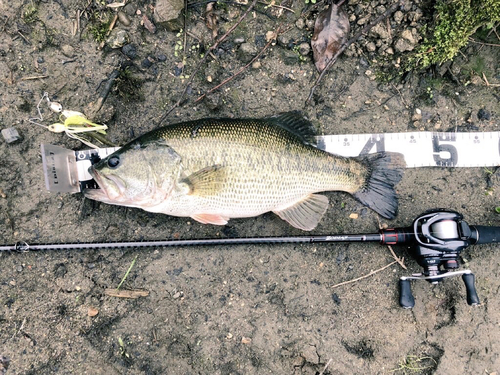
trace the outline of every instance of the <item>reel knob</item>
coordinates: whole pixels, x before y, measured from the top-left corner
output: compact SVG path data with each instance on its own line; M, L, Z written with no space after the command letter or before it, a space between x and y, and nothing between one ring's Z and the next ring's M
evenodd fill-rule
M399 281L400 291L400 298L399 300L400 306L406 309L410 309L414 307L415 306L415 302L411 289L411 285L410 280L404 277L401 277Z

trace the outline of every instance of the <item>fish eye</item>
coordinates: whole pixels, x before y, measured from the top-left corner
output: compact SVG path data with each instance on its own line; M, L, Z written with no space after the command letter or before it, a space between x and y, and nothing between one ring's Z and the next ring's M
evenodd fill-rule
M115 168L120 164L120 160L118 156L113 156L108 159L107 163L110 168Z

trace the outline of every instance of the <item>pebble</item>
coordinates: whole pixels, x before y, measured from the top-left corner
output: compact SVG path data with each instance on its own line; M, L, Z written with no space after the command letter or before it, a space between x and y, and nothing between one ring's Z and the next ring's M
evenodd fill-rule
M122 11L120 11L117 13L118 19L122 25L123 24L125 26L129 26L131 23L130 17L124 12Z
M371 52L374 52L376 50L376 46L375 43L371 42L370 42L366 45L366 49Z
M402 22L404 15L401 11L396 11L394 14L394 21L399 24L400 23Z
M3 129L2 129L1 133L5 141L9 144L13 144L17 142L22 140L22 138L16 128L12 127L9 128Z
M134 59L137 57L137 48L132 44L127 44L122 47L122 52L129 58L133 60Z
M141 67L144 68L148 68L152 66L153 64L153 63L149 58L145 58L145 59L141 61Z
M299 45L299 52L302 56L306 56L310 53L311 49L310 45L309 44L304 42Z
M61 49L62 54L67 57L70 58L74 57L75 53L75 49L70 45L66 44L62 46Z
M262 65L260 61L255 61L252 65L253 70L254 69L258 69L261 68Z
M127 31L120 29L115 29L113 30L112 30L109 36L106 41L107 45L113 49L120 48L127 44L129 40L129 36L127 32Z
M479 120L490 120L491 118L491 113L487 110L483 108L482 108L478 111L477 116Z
M258 53L257 47L253 44L247 42L242 44L238 50L238 57L241 61L246 62L247 62L251 61L254 56Z
M22 272L23 271L23 267L24 266L20 265L19 266L18 265L16 269L17 271L18 272Z
M303 18L299 18L295 23L295 26L299 29L304 29L305 25L305 22Z

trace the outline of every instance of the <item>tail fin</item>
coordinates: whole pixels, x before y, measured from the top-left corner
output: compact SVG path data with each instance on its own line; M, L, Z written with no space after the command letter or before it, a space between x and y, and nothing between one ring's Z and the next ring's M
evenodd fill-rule
M358 157L361 163L367 165L369 172L367 176L365 185L352 195L362 203L378 213L385 218L392 219L396 216L398 205L397 196L394 187L401 179L406 165L403 155L399 153L387 152L381 152Z

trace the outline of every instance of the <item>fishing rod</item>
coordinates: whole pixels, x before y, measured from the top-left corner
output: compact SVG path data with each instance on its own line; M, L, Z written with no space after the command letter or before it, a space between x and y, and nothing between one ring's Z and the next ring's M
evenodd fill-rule
M381 229L378 233L366 234L321 235L303 236L203 239L169 240L130 242L43 244L29 244L25 242L19 242L13 245L0 246L0 251L9 251L20 252L50 250L57 250L131 248L226 245L294 243L326 243L349 242L379 242L380 244L393 245L409 244L411 255L423 269L423 272L401 277L399 282L400 290L400 305L404 308L413 308L415 303L410 284L410 280L425 280L433 284L437 284L446 278L461 275L466 288L467 299L468 305L479 305L479 300L474 283L476 279L470 270L458 270L460 253L470 245L479 244L496 243L500 242L500 227L488 226L477 226L469 225L457 211L438 209L423 213L416 218L410 227L387 229Z

